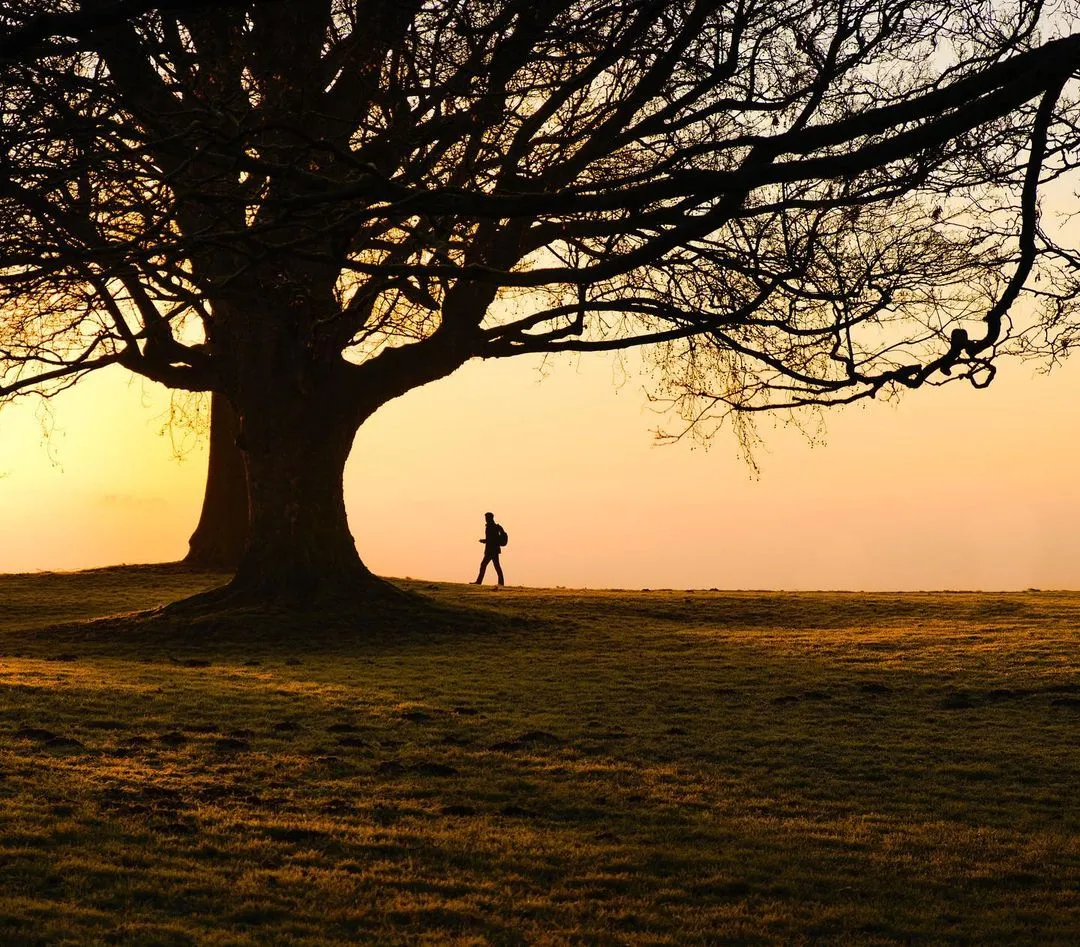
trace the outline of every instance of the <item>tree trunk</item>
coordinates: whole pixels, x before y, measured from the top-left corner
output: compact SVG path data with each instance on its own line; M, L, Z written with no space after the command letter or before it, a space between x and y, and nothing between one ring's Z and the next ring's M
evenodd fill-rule
M273 425L273 435L244 424L242 442L251 502L250 540L229 589L233 597L254 602L272 602L288 606L320 604L350 604L396 594L397 590L373 575L361 561L348 526L343 491L343 472L358 424L337 406L325 405L323 410L311 410L308 405L287 424Z
M243 457L237 443L239 430L235 412L225 395L214 392L211 397L209 462L203 504L199 522L189 541L189 551L183 562L193 567L225 571L236 570L248 542L249 514L248 490Z
M315 343L298 329L312 322L305 299L279 293L265 300L260 287L278 285L285 278L271 269L249 295L268 310L218 305L234 337L217 338L221 350L235 359L228 402L236 409L239 431L235 440L243 459L249 508L248 541L230 585L187 601L212 609L268 605L306 609L314 607L355 611L358 606L411 601L415 598L372 574L359 557L347 520L343 486L344 469L358 428L383 404L407 391L453 372L471 351L454 335L435 336L426 349L410 346L387 349L361 367L334 357L320 357ZM337 304L331 292L325 310L331 313ZM284 300L284 312L273 308ZM308 278L305 287L319 282Z

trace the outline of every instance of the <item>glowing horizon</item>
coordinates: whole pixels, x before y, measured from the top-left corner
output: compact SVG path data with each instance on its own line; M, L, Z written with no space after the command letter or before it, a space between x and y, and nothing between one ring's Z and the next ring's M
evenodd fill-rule
M350 525L363 561L379 575L465 582L475 576L484 510L492 509L511 535L504 559L508 584L603 588L749 588L862 590L1080 588L1080 508L1072 482L1080 452L1076 439L1060 435L1080 426L1080 371L1069 364L1044 377L1031 364L1004 362L998 382L982 393L961 385L910 394L897 405L873 403L828 413L828 445L820 448L763 418L760 480L738 457L733 435L721 433L707 452L685 443L656 447L649 431L661 420L647 410L639 380L613 385L610 359L557 362L544 382L528 360L478 363L387 405L359 431L345 476ZM0 506L9 539L0 552L0 571L64 570L182 558L199 512L207 459L203 442L178 462L161 430L168 401L165 391L117 372L84 381L52 405L57 427L47 451L31 402L9 405L0 414Z

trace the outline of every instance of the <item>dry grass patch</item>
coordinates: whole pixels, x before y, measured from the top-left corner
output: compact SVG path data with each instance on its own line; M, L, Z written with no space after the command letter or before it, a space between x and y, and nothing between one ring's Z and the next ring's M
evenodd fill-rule
M602 943L681 944L739 942L1043 944L1080 942L1080 819L1075 801L1080 765L1079 595L849 595L505 590L413 583L437 605L411 616L313 616L299 626L280 615L249 615L195 628L127 618L102 625L69 622L97 614L151 607L218 580L163 568L0 578L0 930L4 943Z

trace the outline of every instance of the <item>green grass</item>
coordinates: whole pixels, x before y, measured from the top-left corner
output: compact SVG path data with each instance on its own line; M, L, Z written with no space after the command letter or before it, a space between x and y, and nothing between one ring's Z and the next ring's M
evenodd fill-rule
M333 621L318 615L298 627L282 615L255 613L188 626L167 617L88 623L91 616L151 607L219 582L164 566L0 578L0 944L415 944L630 944L815 943L1080 944L1080 595L1067 593L895 595L561 591L403 583L435 600L438 609Z

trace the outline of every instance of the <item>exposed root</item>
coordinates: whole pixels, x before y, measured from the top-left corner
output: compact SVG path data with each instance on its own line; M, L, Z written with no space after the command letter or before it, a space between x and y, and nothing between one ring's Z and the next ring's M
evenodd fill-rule
M157 608L89 620L73 620L6 632L4 644L25 654L95 652L140 659L202 658L208 650L243 661L256 657L324 652L368 654L445 640L446 636L500 634L506 632L507 617L461 605L443 605L421 593L407 591L371 575L358 587L301 604L287 595L268 598L234 582L201 592ZM158 565L97 570L105 582L114 574L144 576L181 574L190 571L177 562ZM209 581L226 581L226 575L191 573ZM143 601L163 600L151 591Z
M427 600L364 571L335 582L322 579L317 582L287 581L279 577L252 577L238 574L226 585L190 596L164 607L159 613L172 618L197 619L224 612L263 610L279 613L311 614L316 612L367 613L388 608L417 607Z
M496 615L440 605L420 595L404 593L378 601L370 599L304 608L252 603L244 597L237 598L227 586L155 609L94 620L51 626L20 637L20 644L35 648L48 642L49 649L60 647L76 651L87 648L142 657L202 655L208 648L219 654L248 657L282 652L291 655L329 651L344 653L398 648L408 641L414 645L451 636L499 633L505 629L505 619Z

